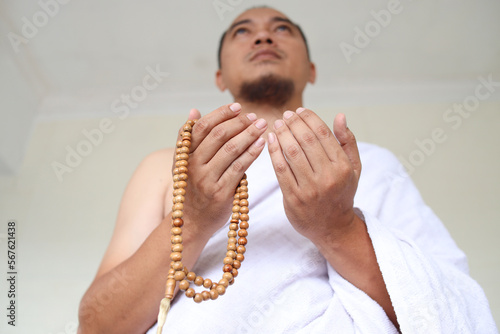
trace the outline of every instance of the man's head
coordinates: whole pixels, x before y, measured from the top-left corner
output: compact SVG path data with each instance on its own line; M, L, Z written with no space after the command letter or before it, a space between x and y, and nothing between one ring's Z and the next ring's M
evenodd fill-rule
M220 70L221 66L221 52L224 41L225 38L228 31L224 31L219 41L219 44L217 54L218 67ZM307 39L303 31L299 25L295 23L290 21L297 29L299 32L304 42L306 49L308 57L309 60L310 58L310 53L308 44ZM252 9L256 9L263 8L267 8L271 9L272 8L266 6L262 6L260 7L256 7Z
M313 83L315 79L315 69L314 64L310 62L308 46L303 33L300 28L282 13L273 9L260 7L245 11L234 20L223 36L220 43L219 57L220 67L216 74L216 83L220 90L228 89L235 98L256 102L259 102L259 91L264 93L264 98L261 102L272 102L287 101L295 94L302 94L307 82ZM246 92L257 92L257 96L245 96Z

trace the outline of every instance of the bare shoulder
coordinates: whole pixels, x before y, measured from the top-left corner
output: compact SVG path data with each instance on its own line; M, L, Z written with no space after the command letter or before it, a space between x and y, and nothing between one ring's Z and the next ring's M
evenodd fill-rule
M168 190L172 188L172 167L174 148L167 148L150 153L144 158L133 174L126 188L122 198L113 234L110 243L101 263L97 276L105 273L119 264L135 253L155 228L159 225L170 210L165 204L171 201L171 195Z

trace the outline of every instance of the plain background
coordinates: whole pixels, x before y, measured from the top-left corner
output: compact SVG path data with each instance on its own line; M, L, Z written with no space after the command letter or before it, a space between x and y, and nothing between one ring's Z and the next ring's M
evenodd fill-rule
M0 316L0 333L76 333L78 302L92 280L112 232L121 196L130 177L140 161L150 152L174 144L176 131L184 121L190 108L195 107L206 113L232 100L228 93L219 93L213 85L218 37L237 14L249 7L264 4L277 7L300 24L308 36L312 57L318 68L318 82L306 90L305 103L331 125L335 114L343 111L358 139L387 147L403 162L408 161L411 175L426 201L442 220L459 246L468 255L471 275L484 288L497 324L500 320L499 193L500 87L496 86L488 97L480 100L474 97L481 78L500 82L500 2L493 0L464 1L310 1L306 2L233 0L207 1L65 1L28 1L0 0L0 172L0 253L6 254L6 228L9 218L17 221L18 299L17 327L8 327L4 310ZM148 68L168 72L155 89L140 97L127 115L113 112L113 106L123 106L122 94L139 94ZM68 150L79 149L87 154L58 179L54 163L66 164ZM103 121L109 123L109 132L89 147L85 133L97 130ZM466 103L470 112L450 123L450 107ZM0 279L0 310L7 307L6 280ZM16 46L12 36L23 36L23 31L31 36ZM348 57L341 51L347 44L358 49ZM389 8L398 8L399 12L382 18ZM2 254L0 267L6 274L6 256ZM27 21L39 25L30 31ZM363 40L360 31L368 31L369 36ZM437 130L440 140L432 139Z

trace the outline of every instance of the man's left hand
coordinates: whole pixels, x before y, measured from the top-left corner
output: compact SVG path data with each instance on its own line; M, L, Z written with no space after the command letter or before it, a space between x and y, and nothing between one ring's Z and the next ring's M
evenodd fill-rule
M283 120L277 120L274 125L274 133L270 133L268 140L271 159L283 194L285 212L290 222L297 231L318 245L330 244L341 239L343 235L349 231L355 220L353 205L354 196L356 192L361 170L361 163L355 137L351 131L347 128L345 115L339 113L334 120L334 134L329 128L315 113L308 109L300 108L296 112L286 111L283 116Z

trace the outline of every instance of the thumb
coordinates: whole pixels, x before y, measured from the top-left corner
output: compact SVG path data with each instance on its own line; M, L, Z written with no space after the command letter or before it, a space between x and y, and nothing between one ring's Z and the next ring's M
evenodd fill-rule
M346 154L350 161L353 167L357 177L359 178L361 171L361 162L360 158L356 139L354 135L347 126L346 118L344 114L340 113L341 114L337 114L334 120L334 133L345 154Z
M192 120L201 118L201 114L200 114L199 110L195 109L191 109L189 113L188 120Z

